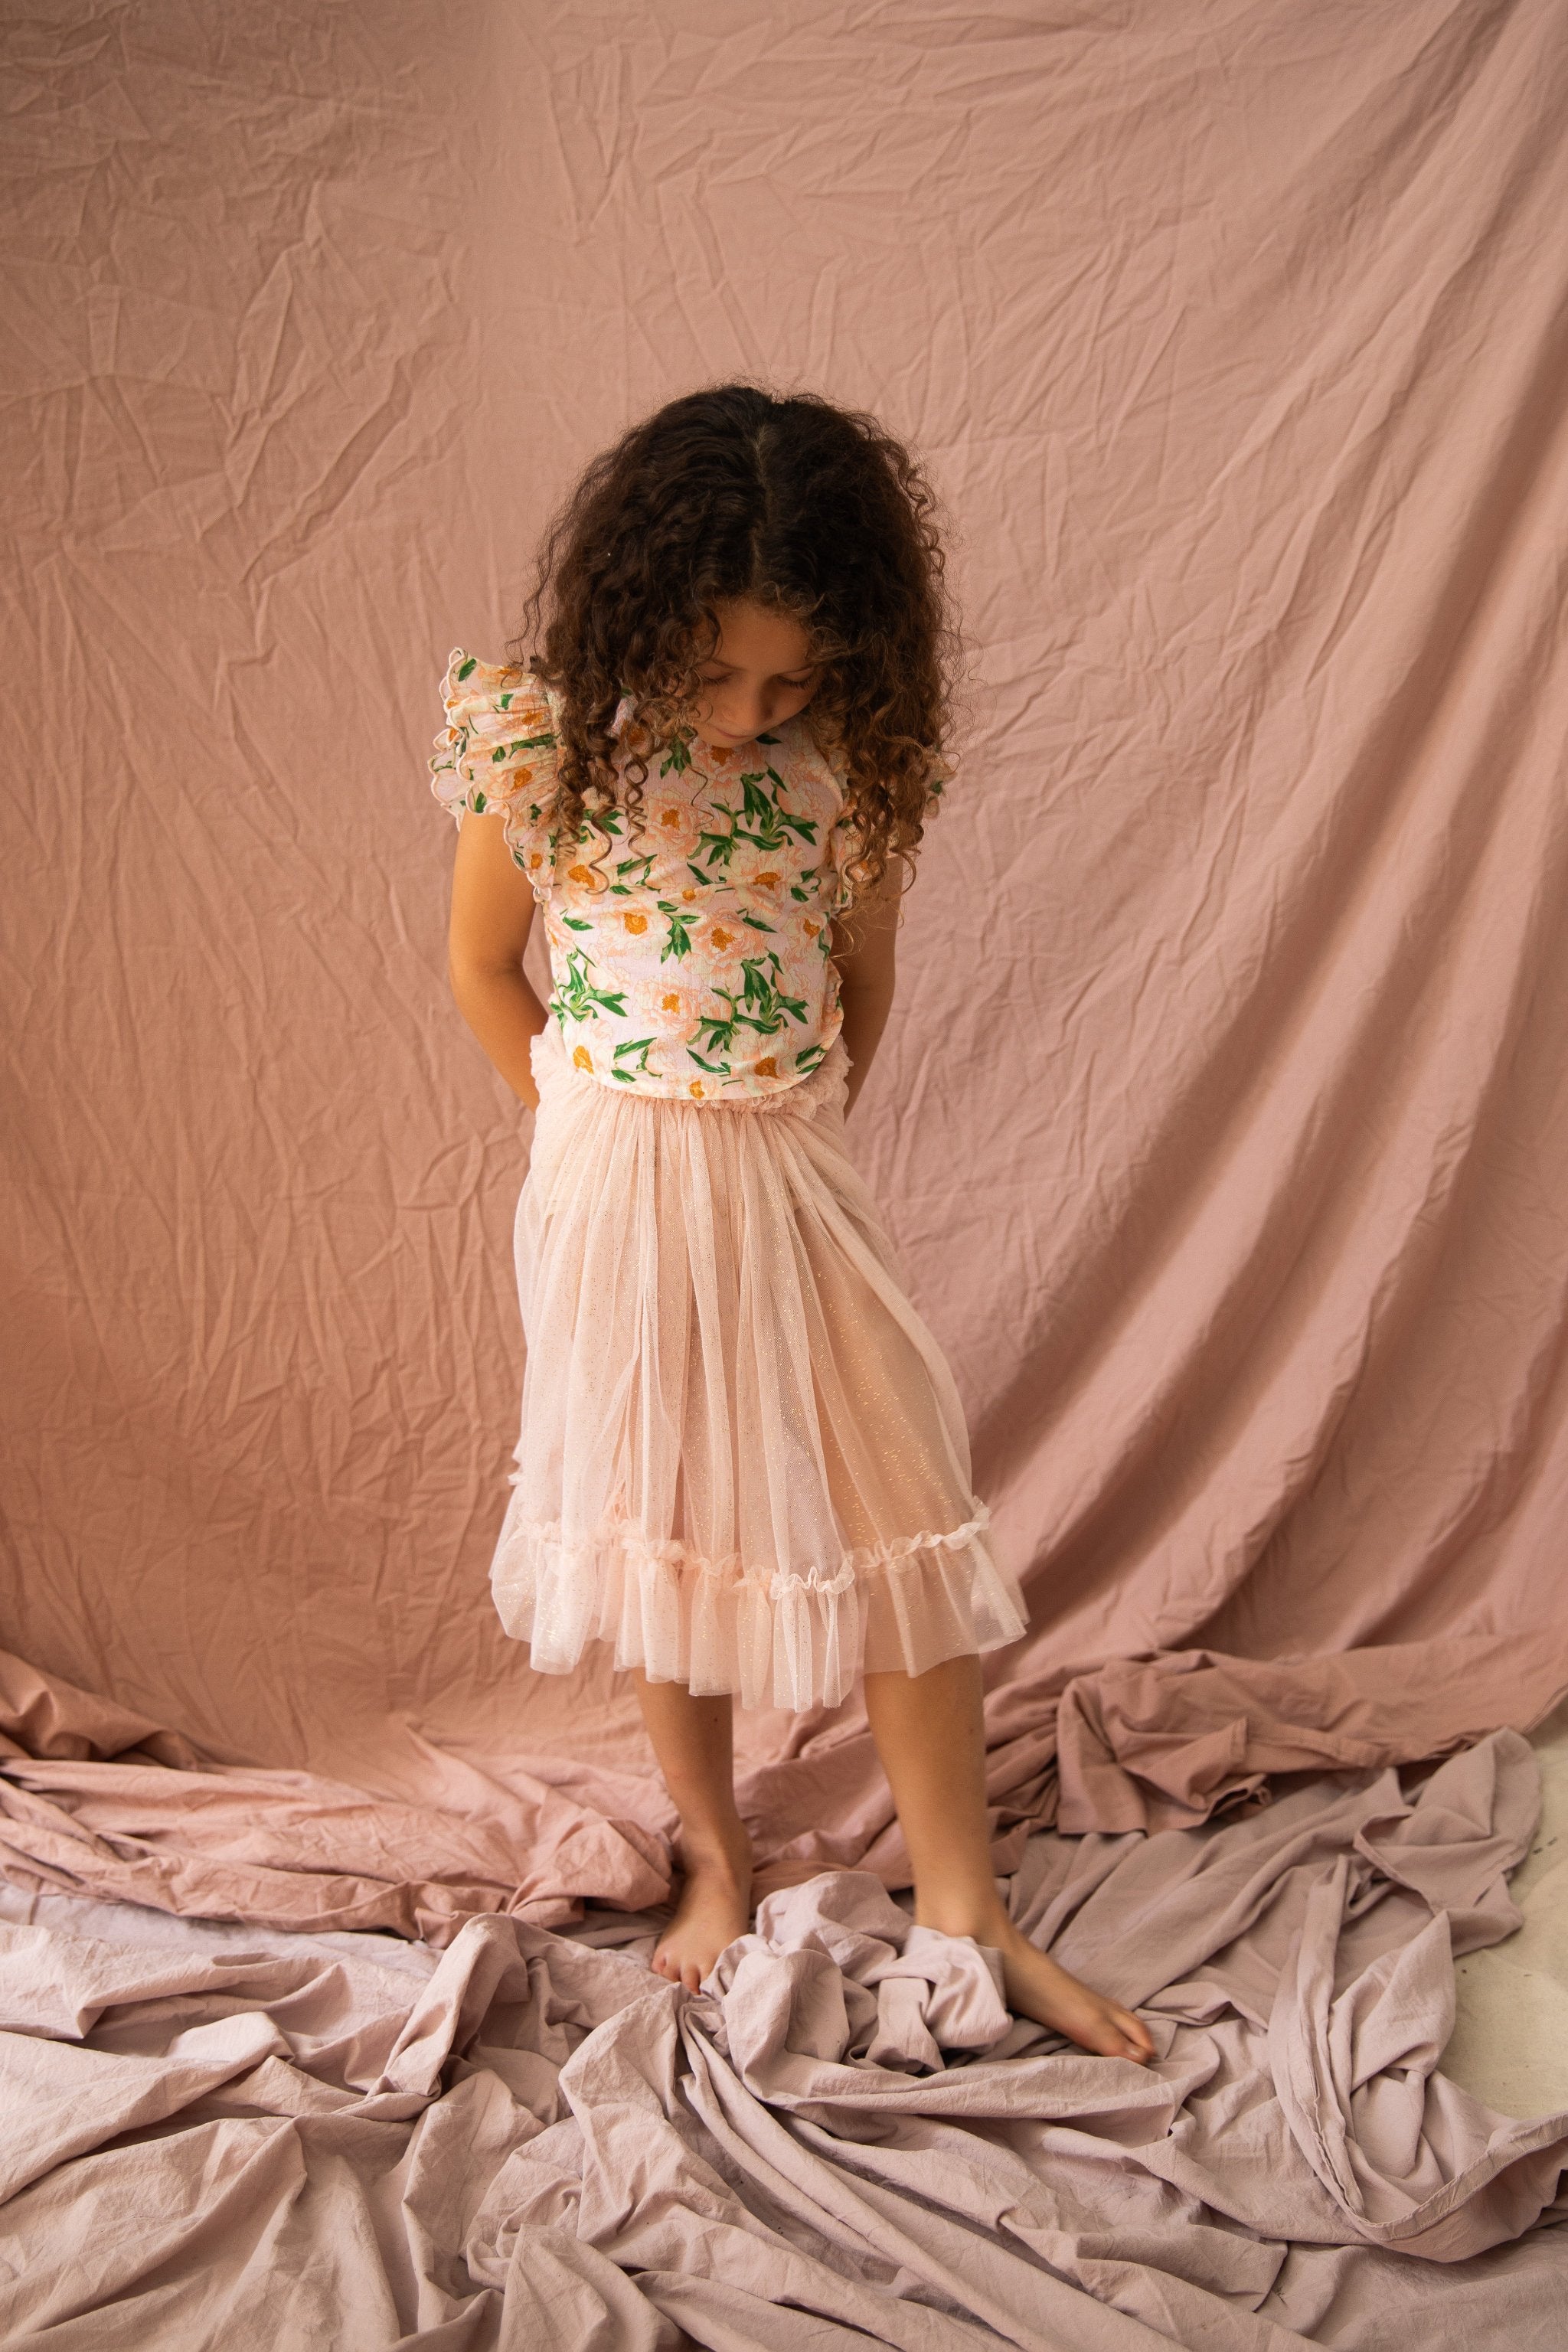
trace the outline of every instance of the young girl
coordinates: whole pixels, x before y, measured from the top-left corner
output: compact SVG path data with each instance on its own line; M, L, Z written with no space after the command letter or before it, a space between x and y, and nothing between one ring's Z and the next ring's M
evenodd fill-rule
M504 1079L538 1115L514 1238L525 1347L521 1435L491 1581L501 1621L542 1672L569 1673L595 1640L634 1675L645 1723L679 1820L680 1899L653 1967L693 1990L750 1920L751 1848L732 1796L731 1705L837 1706L858 1675L911 1861L918 1922L999 1950L1010 2006L1095 2052L1147 2062L1152 2043L1135 2016L1068 1975L1012 1925L989 1865L979 1655L1025 1631L1019 1588L991 1554L952 1370L907 1296L881 1216L845 1151L843 1121L868 1074L892 1002L899 885L941 791L952 650L931 495L910 455L872 420L823 402L731 385L673 401L593 463L547 535L529 616L538 656L506 668L452 655L433 786L459 823L450 930L451 982L462 1013ZM542 1005L520 969L536 905L542 909L553 991Z

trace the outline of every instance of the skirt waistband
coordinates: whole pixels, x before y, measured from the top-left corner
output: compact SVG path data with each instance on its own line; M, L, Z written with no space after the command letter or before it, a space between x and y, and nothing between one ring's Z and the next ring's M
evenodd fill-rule
M629 1087L612 1085L573 1063L557 1020L552 1015L543 1031L536 1034L531 1045L531 1065L542 1097L561 1087L664 1111L707 1115L718 1113L814 1117L826 1103L842 1106L851 1063L840 1032L836 1034L821 1061L805 1076L766 1094L694 1098L656 1095Z

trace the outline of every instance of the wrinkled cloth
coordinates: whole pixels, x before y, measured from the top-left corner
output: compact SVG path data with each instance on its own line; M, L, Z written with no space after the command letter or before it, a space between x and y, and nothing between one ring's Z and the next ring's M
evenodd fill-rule
M1152 2067L1089 2056L1005 2011L995 1953L923 1929L867 1874L826 1874L769 1897L695 1997L650 1976L651 1927L604 1914L575 1940L513 1917L470 1918L443 1954L362 1934L307 1939L188 1924L58 1896L5 1897L0 1932L0 2239L14 2332L48 2343L52 2323L108 2351L254 2342L366 2352L415 2342L525 2352L660 2347L878 2344L926 2352L973 2343L1122 2352L1174 2345L1241 2352L1497 2341L1548 2352L1560 2306L1560 2264L1496 2272L1491 2252L1540 2220L1567 2220L1568 2115L1508 2122L1447 2082L1436 2064L1453 2012L1453 1956L1496 1940L1518 1921L1504 1882L1534 1831L1540 1782L1528 1745L1504 1731L1434 1767L1300 1780L1271 1808L1196 1829L1030 1843L1009 1891L1019 1925L1141 2011L1158 2045Z
M400 1791L378 1778L373 1755L360 1787L308 1773L225 1765L145 1717L0 1653L0 1869L15 1885L118 1899L184 1916L331 1931L380 1927L444 1946L472 1916L506 1912L552 1927L580 1918L584 1900L636 1910L669 1894L674 1811L650 1770L420 1742L417 1769ZM1568 1669L1509 1638L1358 1654L1283 1668L1200 1653L1074 1679L1061 1697L1022 1713L1008 1687L988 1707L987 1790L994 1869L1012 1874L1034 1830L1054 1822L1075 1833L1188 1826L1270 1801L1269 1774L1404 1764L1474 1739L1494 1723L1529 1731L1568 1690ZM834 1867L868 1871L893 1890L910 1885L909 1860L869 1737L842 1733L739 1776L738 1801L757 1851L759 1892L784 1887Z
M899 995L848 1133L963 1398L978 1490L1029 1600L1030 1633L991 1667L994 1741L1100 1667L1179 1652L1279 1661L1500 1635L1568 1653L1560 1550L1568 1486L1565 1318L1568 961L1559 413L1568 44L1556 0L1410 0L1303 43L1298 0L987 18L931 0L915 27L774 0L757 25L682 0L617 20L618 77L596 78L604 25L572 1L192 15L151 0L133 15L17 19L10 193L12 630L7 892L8 1109L0 1135L11 1257L0 1359L7 1521L0 1641L241 1765L301 1769L444 1802L442 1754L624 1776L649 1830L661 1820L631 1692L602 1664L540 1676L499 1625L486 1579L517 1417L517 1304L505 1263L530 1123L453 1017L444 947L451 838L426 788L433 647L505 640L545 506L633 416L700 381L751 372L871 405L916 443L949 509L975 675L957 769L902 912ZM773 1810L852 1861L880 1831L853 1725L742 1719L739 1741Z

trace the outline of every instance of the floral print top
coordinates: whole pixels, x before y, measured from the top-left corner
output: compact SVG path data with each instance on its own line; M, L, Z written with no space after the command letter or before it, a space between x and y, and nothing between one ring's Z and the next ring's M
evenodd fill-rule
M849 903L845 862L855 853L841 778L817 746L805 713L750 744L724 751L695 741L650 753L637 828L622 804L586 812L571 849L559 856L552 810L557 716L552 690L528 671L485 664L459 648L451 655L442 690L447 725L436 740L431 790L460 824L465 812L500 811L514 862L529 877L543 911L553 983L549 1003L576 1067L614 1089L699 1101L771 1094L798 1082L822 1060L842 1026L837 974L830 955L830 919Z

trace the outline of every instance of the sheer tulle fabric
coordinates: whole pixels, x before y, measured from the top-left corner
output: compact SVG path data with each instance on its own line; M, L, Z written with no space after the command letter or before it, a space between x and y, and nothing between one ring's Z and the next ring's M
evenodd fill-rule
M490 1580L500 1619L542 1672L569 1672L593 1640L611 1642L616 1664L755 1706L837 1705L860 1670L921 1672L951 1656L999 1647L1026 1629L1020 1592L986 1543L987 1508L972 1493L967 1431L947 1360L906 1295L889 1235L842 1143L847 1056L838 1040L810 1076L780 1094L704 1105L620 1093L573 1067L553 1022L535 1042L531 1061L542 1098L514 1233L525 1346L521 1436Z

